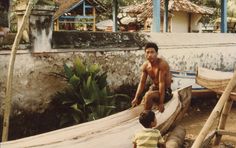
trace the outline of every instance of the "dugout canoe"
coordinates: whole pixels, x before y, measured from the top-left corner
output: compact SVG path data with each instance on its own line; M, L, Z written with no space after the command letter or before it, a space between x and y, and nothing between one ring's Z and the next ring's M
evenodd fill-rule
M95 148L93 147L102 148L128 148L132 147L132 138L136 131L142 129L142 127L138 121L138 116L143 110L143 103L141 105L101 119L58 130L42 134L20 139L12 141L5 142L0 144L0 147L9 148L34 147L50 148L54 147L61 148L67 147L74 148L72 147L81 148ZM157 115L158 124L157 128L164 134L174 127L182 118L187 110L190 104L191 100L191 86L179 89L173 92L173 98L165 104L165 111L162 113L155 111L156 117Z
M197 72L196 79L196 83L215 92L218 93L223 93L223 92L225 89L230 80L233 76L233 72L224 72L220 71L212 70L206 68L198 67ZM236 100L236 86L232 91L230 97L235 100Z

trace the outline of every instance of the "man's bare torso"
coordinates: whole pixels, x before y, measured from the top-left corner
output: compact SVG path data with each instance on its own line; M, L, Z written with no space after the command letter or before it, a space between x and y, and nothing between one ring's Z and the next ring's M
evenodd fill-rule
M164 59L158 58L156 63L152 65L151 65L150 61L149 63L148 61L144 63L142 69L143 67L143 72L147 73L147 74L151 79L152 80L154 85L158 88L158 86L160 79L161 79L159 73L161 72L159 71L164 72L165 78L164 76L165 81L164 79L166 86L166 88L170 87L171 83L171 81L172 77L170 72L169 70L169 66L168 64Z

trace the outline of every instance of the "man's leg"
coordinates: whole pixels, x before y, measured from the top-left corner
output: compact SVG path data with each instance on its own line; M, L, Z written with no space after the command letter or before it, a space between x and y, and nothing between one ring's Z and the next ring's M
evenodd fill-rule
M154 105L154 103L159 105L159 92L157 91L149 91L145 94L144 99L144 109L147 110L151 110L153 105Z

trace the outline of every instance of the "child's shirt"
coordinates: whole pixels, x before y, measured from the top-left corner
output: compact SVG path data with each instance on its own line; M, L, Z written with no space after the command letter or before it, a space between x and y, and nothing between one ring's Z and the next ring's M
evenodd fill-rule
M161 135L160 131L157 129L148 128L144 128L143 130L136 133L133 139L133 143L136 143L137 147L138 148L157 148L157 144L164 143L164 140L162 136Z

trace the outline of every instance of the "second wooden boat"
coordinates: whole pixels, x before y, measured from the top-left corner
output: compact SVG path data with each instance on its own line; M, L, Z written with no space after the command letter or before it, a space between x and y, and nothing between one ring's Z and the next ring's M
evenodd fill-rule
M226 87L233 75L233 72L223 72L219 71L211 70L205 68L199 67L197 71L196 82L198 84L213 91L217 93L222 93L225 89ZM231 95L230 97L235 100L236 100L236 88L234 88L231 93Z

